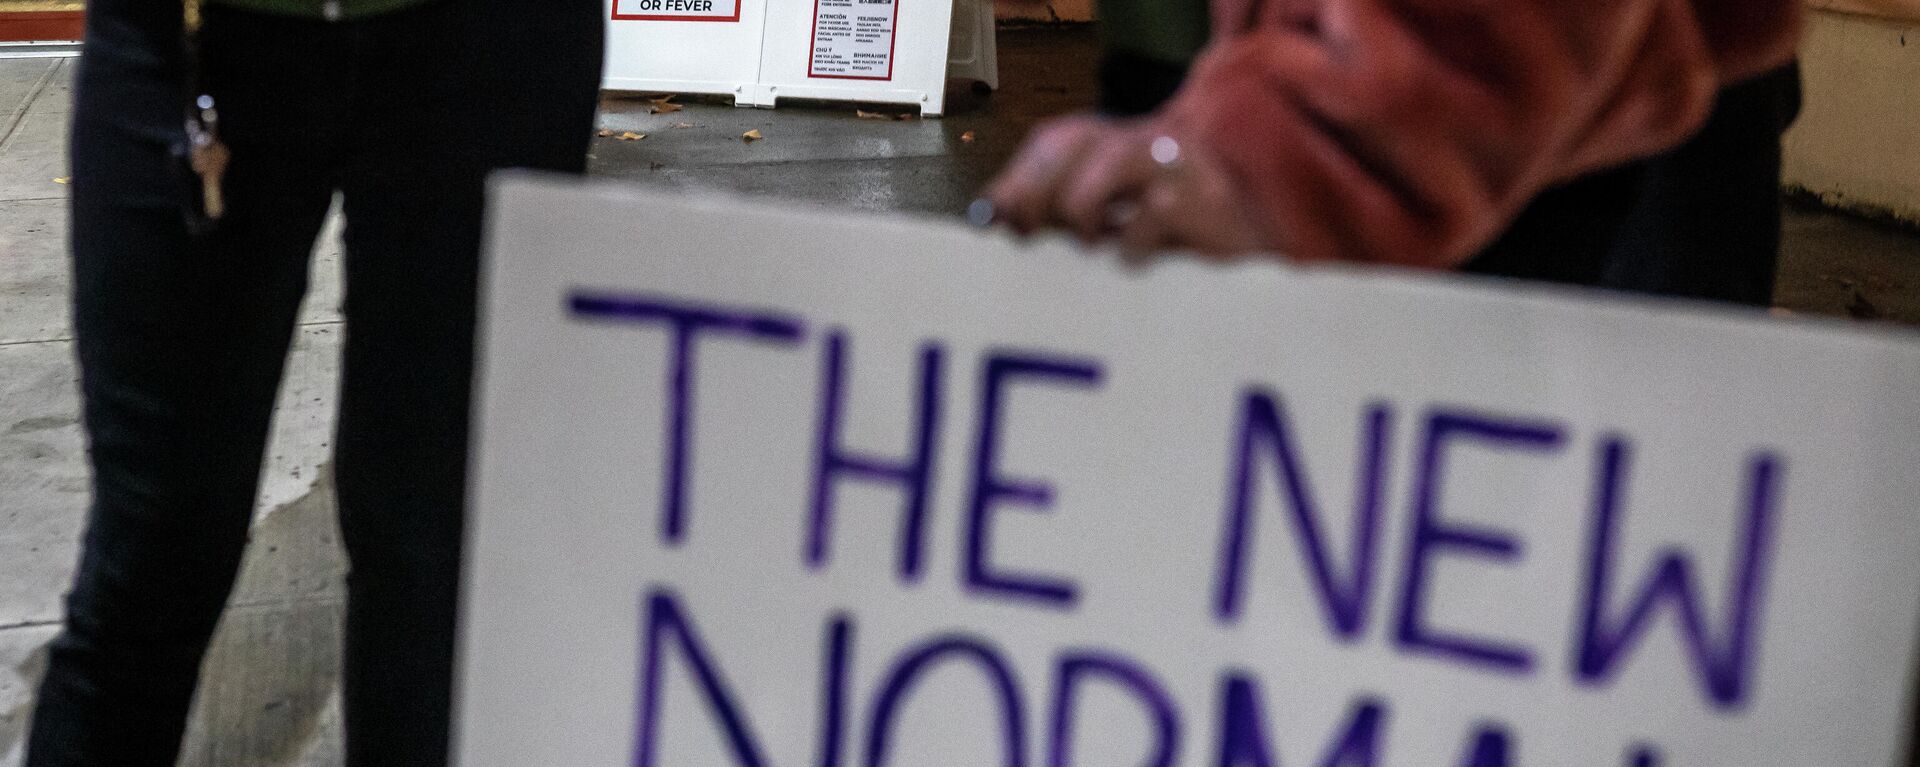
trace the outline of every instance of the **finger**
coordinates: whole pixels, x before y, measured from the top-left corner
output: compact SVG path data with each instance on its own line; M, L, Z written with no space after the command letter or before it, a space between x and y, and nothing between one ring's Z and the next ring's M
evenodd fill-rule
M1266 238L1252 211L1252 204L1240 190L1223 164L1198 144L1192 144L1181 172L1164 176L1153 184L1141 198L1139 224L1150 228L1157 240L1151 246L1161 248L1187 248L1203 255L1218 256L1233 255L1263 249Z
M1120 231L1118 237L1122 264L1131 268L1144 268L1169 247L1169 232L1161 215L1145 212L1145 208L1153 206L1151 198L1157 196L1157 192L1149 191L1148 195L1149 201L1142 204L1143 212L1135 216Z
M1071 118L1044 126L1030 139L990 186L984 196L992 202L998 219L1024 234L1038 229L1047 223L1052 205L1052 192L1058 185L1060 177L1069 172L1092 138L1098 122L1089 118Z
M1037 225L1038 216L1031 213L1038 189L1045 188L1048 178L1064 160L1077 121L1064 121L1043 126L1024 142L1019 150L988 186L983 195L992 205L996 220L1024 233Z
M1054 211L1055 223L1078 234L1083 241L1093 242L1111 234L1118 228L1112 211L1116 204L1138 196L1163 170L1149 155L1146 137L1137 130L1117 135L1110 135L1096 143L1071 177L1065 178Z

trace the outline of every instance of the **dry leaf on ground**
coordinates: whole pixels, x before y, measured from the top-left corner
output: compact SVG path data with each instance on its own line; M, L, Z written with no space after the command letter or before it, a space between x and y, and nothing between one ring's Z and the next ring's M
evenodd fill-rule
M648 134L643 134L629 131L619 134L616 138L621 141L638 141L646 138Z
M1862 320L1870 320L1883 319L1886 315L1884 311L1867 298L1864 292L1856 287L1852 289L1852 299L1845 308L1851 318Z
M742 134L742 140L749 142L763 139L765 137L759 129L752 129Z
M684 106L676 103L672 103L673 95L663 97L649 100L650 106L649 110L651 114L658 114L678 112L684 109Z
M973 143L976 139L976 135L974 131L965 131L960 136L960 140L964 143Z
M856 114L859 119L880 120L890 120L895 119L891 116L883 113L864 111L866 110L856 110Z
M612 137L615 133L610 129L601 129L595 134L599 137L603 138Z
M58 177L52 179L53 183L64 185L70 184L71 181L71 177Z

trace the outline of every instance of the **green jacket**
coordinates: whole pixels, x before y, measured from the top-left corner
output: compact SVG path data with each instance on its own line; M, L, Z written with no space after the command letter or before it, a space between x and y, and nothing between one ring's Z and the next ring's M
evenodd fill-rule
M368 17L424 3L427 0L210 0L221 5L253 11L283 15L342 20Z
M1208 0L1099 0L1098 17L1104 47L1109 51L1143 56L1173 64L1188 64L1207 42L1210 27Z

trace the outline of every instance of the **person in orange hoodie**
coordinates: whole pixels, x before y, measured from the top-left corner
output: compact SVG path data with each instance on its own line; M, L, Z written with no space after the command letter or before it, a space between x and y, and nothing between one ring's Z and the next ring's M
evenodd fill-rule
M986 193L999 220L1023 232L1062 227L1089 241L1117 241L1135 252L1181 247L1216 256L1269 250L1300 261L1358 261L1442 269L1464 269L1507 231L1535 199L1561 185L1675 148L1702 128L1723 91L1791 62L1801 20L1797 0L1611 0L1581 3L1465 0L1213 0L1211 40L1173 100L1142 119L1075 117L1049 124L1036 133Z

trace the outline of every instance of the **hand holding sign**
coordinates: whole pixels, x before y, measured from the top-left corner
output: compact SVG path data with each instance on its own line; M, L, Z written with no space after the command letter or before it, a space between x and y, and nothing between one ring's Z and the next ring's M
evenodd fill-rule
M1200 142L1183 142L1156 122L1080 117L1056 121L1040 128L985 192L999 220L1024 234L1055 227L1073 232L1084 242L1116 241L1132 254L1147 254L1175 248L1190 249L1206 255L1227 256L1277 250L1246 198L1239 193L1227 167Z

